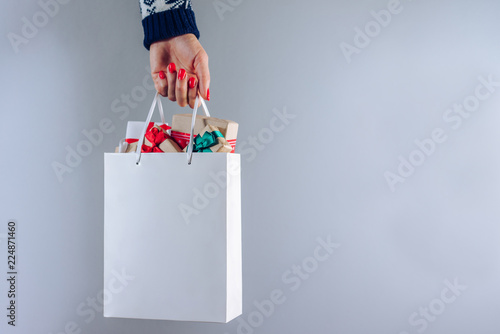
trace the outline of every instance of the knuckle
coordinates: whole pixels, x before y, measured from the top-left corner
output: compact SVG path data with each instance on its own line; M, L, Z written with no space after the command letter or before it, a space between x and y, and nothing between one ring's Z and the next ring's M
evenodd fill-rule
M164 97L168 96L167 95L166 91L164 89L161 89L157 90L160 95Z

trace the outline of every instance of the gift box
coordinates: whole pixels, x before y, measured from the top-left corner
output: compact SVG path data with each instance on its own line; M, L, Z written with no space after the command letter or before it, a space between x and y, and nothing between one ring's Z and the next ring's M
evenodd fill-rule
M180 152L181 148L177 144L170 136L167 132L170 128L168 125L164 124L160 125L156 125L152 122L150 122L146 131L144 140L144 144L142 145L141 152L146 153L155 152L153 153L170 152Z
M231 153L235 153L235 147L238 129L238 123L233 121L220 119L212 117L200 116L196 116L193 136L195 136L201 132L207 125L211 125L217 127L222 135L232 147ZM172 122L171 135L180 148L183 149L188 145L190 136L192 116L191 114L177 114L173 116Z
M126 153L136 152L138 143L138 140L136 139L126 139L127 146L125 152Z
M182 150L172 138L168 132L169 132L170 127L166 124L150 122L147 128L143 146L142 147L141 152L145 153L154 152L181 152ZM144 122L133 122L129 121L127 125L126 135L126 139L121 141L119 147L115 148L115 153L129 153L136 152L138 143L144 124Z
M234 149L232 147L224 137L218 128L212 125L207 125L193 140L193 152L206 152L229 153ZM182 151L186 152L188 147L186 146Z
M126 153L135 152L137 148L138 140L139 139L124 139L120 140L119 146L115 148L115 153Z

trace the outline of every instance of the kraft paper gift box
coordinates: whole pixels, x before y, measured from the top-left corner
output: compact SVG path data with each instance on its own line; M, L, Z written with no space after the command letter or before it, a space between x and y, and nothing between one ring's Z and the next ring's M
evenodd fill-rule
M233 148L228 142L222 135L218 128L212 125L208 125L193 139L193 152L209 152L226 153L230 153ZM183 152L187 152L187 147L183 148Z
M146 135L144 141L143 147L141 151L146 153L151 152L155 152L159 153L164 152L168 153L171 152L181 152L181 148L177 144L170 136L167 131L171 128L166 124L156 123L150 122L148 126ZM125 143L123 147L121 145L115 149L115 153L132 153L136 151L138 143L137 137L140 137L140 132L145 122L128 122Z
M231 153L235 153L235 148L237 137L238 127L238 123L233 121L203 116L196 116L193 136L199 134L207 125L211 125L217 127L232 148ZM188 145L191 128L192 114L177 114L173 116L172 123L171 135L182 150Z
M166 152L164 153L172 152L174 153L182 151L181 150L177 143L168 135L167 130L171 128L167 124L159 125L155 125L151 122L148 127L148 129L144 139L144 143L142 149L143 152Z
M119 144L121 145L115 148L115 153L134 153L137 147L137 140L133 140L128 142L126 140L123 145L122 143Z
M119 143L118 147L116 147L114 152L117 153L128 153L135 149L137 146L137 139L121 139Z
M135 142L129 143L128 144L127 148L125 152L126 153L132 153L136 151L138 143L136 140Z

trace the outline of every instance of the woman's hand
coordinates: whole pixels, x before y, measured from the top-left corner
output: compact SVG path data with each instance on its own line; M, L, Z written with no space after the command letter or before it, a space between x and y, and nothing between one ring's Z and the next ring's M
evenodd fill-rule
M177 101L178 105L182 107L188 105L192 108L194 108L195 99L199 90L201 96L206 100L210 100L209 83L210 85L210 75L208 65L208 56L194 34L186 34L150 44L150 60L152 75L156 90L163 96L167 96L172 101Z

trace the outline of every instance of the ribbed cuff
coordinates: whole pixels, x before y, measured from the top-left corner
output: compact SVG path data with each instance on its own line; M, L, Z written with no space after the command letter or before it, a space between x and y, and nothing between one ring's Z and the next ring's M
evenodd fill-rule
M144 18L142 21L144 32L144 46L149 50L151 44L157 41L162 40L181 35L191 33L195 35L198 39L200 35L196 25L195 16L194 12L190 9L180 8L168 10L152 14Z

